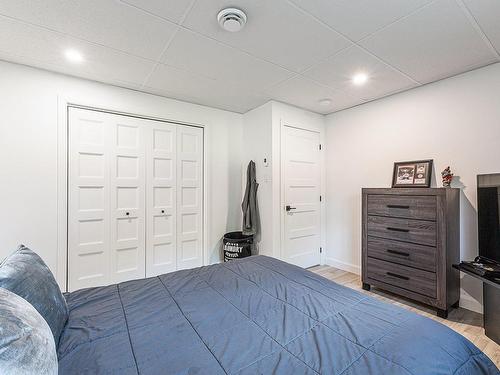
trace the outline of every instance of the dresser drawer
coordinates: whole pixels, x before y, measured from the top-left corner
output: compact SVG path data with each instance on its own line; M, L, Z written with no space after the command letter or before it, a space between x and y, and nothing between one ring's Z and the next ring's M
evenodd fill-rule
M416 196L394 195L370 195L367 196L367 211L368 215L375 215L384 216L405 218L427 220L436 220L436 196Z
M421 269L432 272L436 272L436 248L428 246L414 244L391 240L368 237L367 242L367 255L371 257Z
M402 241L431 246L436 246L436 222L424 221L410 219L394 218L378 216L368 216L367 221L367 235L370 236L382 238Z
M367 278L379 281L420 294L433 298L437 298L436 281L436 274L431 272L416 269L368 257L367 260Z

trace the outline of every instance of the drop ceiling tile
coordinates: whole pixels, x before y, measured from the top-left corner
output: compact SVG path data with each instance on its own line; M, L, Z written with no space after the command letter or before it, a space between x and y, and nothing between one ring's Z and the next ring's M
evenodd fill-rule
M360 44L387 62L396 67L418 81L425 83L454 75L496 61L496 57L484 42L465 15L453 0L439 0L420 11L376 33L370 37L360 42Z
M146 13L133 7L111 0L93 0L77 1L45 0L41 1L19 0L0 0L0 14L8 16L93 42L149 59L157 59L176 29L176 25Z
M197 1L186 18L184 26L225 43L294 71L300 71L350 45L349 41L284 0L215 0L211 1ZM235 33L227 32L220 28L216 18L219 11L228 6L242 9L247 14L248 20L246 26L239 32Z
M329 113L362 103L362 100L353 98L346 94L337 90L325 87L307 78L301 76L297 76L266 91L273 99L290 104L319 113L325 114ZM325 106L318 102L323 99L330 99L332 104Z
M433 1L434 0L387 0L381 1L363 0L289 0L341 33L356 41L409 14L419 8Z
M131 5L144 10L151 13L175 23L180 23L183 17L188 10L193 0L167 0L169 1L161 0L118 0L124 3Z
M268 62L263 61L243 52L214 40L192 32L188 30L181 29L176 35L162 60L165 64L218 80L223 84L227 82L239 85L246 90L261 91L292 76L293 73Z
M352 47L339 53L305 72L304 75L320 83L347 93L351 96L363 100L370 100L384 96L394 92L405 90L417 86L414 82L396 70L381 62L375 57L358 47ZM366 74L369 78L368 82L362 86L357 86L352 83L352 77L360 72Z
M251 92L247 89L227 83L222 83L212 79L194 74L169 66L159 64L145 85L143 90L154 94L178 99L194 103L236 112L243 113L267 102L270 98L268 95Z
M38 27L0 16L0 59L33 66L45 69L131 88L139 88L142 83L154 66L152 62L144 59L76 39ZM83 54L85 61L80 64L69 63L64 56L64 52L68 47L76 48Z
M481 28L495 48L498 53L500 53L500 1L496 0L464 0L465 4L476 20Z

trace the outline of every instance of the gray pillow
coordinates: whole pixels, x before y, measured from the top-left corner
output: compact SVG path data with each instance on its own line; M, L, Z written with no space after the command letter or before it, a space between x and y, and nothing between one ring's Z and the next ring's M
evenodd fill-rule
M53 334L54 340L57 347L61 333L66 323L68 316L68 308L64 297L52 273L40 257L35 253L23 245L20 245L16 251L5 259L0 265L0 287L8 290L18 295L30 303L40 314L47 322Z
M38 374L42 375L57 374L58 366L56 350L53 335L47 323L28 301L5 289L0 288L0 373L7 375Z

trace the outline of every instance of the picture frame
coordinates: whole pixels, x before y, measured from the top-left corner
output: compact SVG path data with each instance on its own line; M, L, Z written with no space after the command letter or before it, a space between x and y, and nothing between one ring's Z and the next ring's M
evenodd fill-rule
M429 188L431 183L433 160L429 159L427 160L408 161L400 162L395 162L393 171L392 188L412 188L416 187Z

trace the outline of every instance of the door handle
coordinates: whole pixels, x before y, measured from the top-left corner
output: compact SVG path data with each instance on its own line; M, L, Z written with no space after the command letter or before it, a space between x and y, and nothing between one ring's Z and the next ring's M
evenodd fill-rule
M297 209L295 208L297 207L291 207L290 205L286 205L285 209L286 209L287 212L293 210Z

